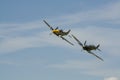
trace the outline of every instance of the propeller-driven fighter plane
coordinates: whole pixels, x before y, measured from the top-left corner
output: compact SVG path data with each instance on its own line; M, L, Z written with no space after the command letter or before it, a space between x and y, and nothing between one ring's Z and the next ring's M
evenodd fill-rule
M43 22L49 27L52 32L52 33L61 38L67 42L72 45L75 45L63 37L64 36L68 35L69 34L71 30L69 30L66 32L61 29L62 30L58 29L58 27L55 28L55 29L48 24L44 19Z
M100 45L98 44L97 46L93 45L86 45L86 41L84 42L84 46L73 34L72 36L83 49L84 50L93 55L99 59L103 61L105 61L100 57L95 54L96 53L90 52L93 50L97 50L101 51L99 48Z

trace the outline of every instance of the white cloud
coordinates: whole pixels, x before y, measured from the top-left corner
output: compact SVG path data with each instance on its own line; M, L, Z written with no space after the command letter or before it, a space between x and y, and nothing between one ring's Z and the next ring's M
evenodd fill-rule
M56 69L67 70L65 71L70 70L75 70L80 71L81 74L93 76L106 77L115 75L116 76L120 77L119 74L120 74L120 70L116 68L116 69L112 67L110 63L112 62L110 61L101 62L98 60L99 61L95 60L88 60L90 61L86 60L87 61L83 60L85 61L79 60L66 60L65 62L56 64L52 64L48 65L48 68L55 68ZM113 63L112 65L114 65Z
M8 61L0 61L0 64L4 64L11 65L16 64L14 62Z
M0 50L1 54L3 52L10 52L20 50L22 49L31 47L30 41L33 41L28 39L30 38L28 38L20 37L22 38L18 37L19 38L15 37L17 38L13 38L9 39L11 38L6 39L3 41L2 42L0 48L1 52Z
M57 18L57 19L51 21L54 21L56 25L60 24L63 25L68 26L68 25L80 23L81 25L84 21L86 23L93 22L93 23L97 21L98 23L100 21L101 23L101 21L105 23L109 23L114 24L112 23L116 24L120 24L120 9L119 11L120 7L120 2L115 2L117 3L112 3L104 5L100 8L96 8L95 10L83 11L85 12L80 12L73 14L69 14L58 17Z
M108 77L110 78L106 78L103 80L120 80L116 77Z
M19 66L25 66L38 65L45 65L46 61L41 59L31 59L33 58L27 59L23 59L19 61L20 60L16 60L7 58L8 59L1 59L0 61L0 65L6 65Z
M0 24L0 27L1 29L0 29L0 35L3 35L8 37L8 36L11 36L11 33L12 35L16 33L21 33L25 31L27 32L31 30L34 30L34 29L42 29L43 28L43 24L40 21L30 22L29 23L14 24L14 23L13 24L12 23L10 24L10 23L6 23L6 24ZM13 33L13 34L12 33Z
M65 46L63 47L67 46L67 43L65 44L64 45L65 41L61 41L63 40L57 37L52 35L51 37L49 34L49 32L40 32L38 33L34 34L36 35L28 36L23 36L13 37L3 38L3 40L1 40L0 45L1 43L0 48L0 54L4 53L8 53L20 50L27 48L39 47L50 46L48 45L53 46Z
M68 60L66 61L62 64L54 64L47 66L53 68L66 69L79 69L82 70L80 69L84 70L97 69L95 68L100 67L100 64L93 60L88 61L90 62L86 61L74 60ZM90 63L92 63L97 63L94 65Z

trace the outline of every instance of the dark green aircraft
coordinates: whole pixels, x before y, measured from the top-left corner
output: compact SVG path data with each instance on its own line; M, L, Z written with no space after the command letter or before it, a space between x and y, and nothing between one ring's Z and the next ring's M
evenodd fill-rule
M99 48L100 44L96 45L98 46L92 45L86 45L86 41L84 42L84 46L73 34L72 36L83 49L84 50L93 55L99 59L103 61L105 61L100 57L95 54L96 53L90 52L93 50L97 50L101 51Z

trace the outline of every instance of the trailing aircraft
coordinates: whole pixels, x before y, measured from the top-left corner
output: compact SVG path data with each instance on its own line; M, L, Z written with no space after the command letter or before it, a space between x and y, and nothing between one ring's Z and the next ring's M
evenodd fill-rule
M86 41L87 42L86 40L83 45L73 34L72 36L82 48L84 50L88 52L88 53L93 55L99 59L103 61L104 61L102 58L95 54L96 53L90 52L93 50L97 50L101 51L99 48L100 44L96 45L98 46L92 45L86 45Z

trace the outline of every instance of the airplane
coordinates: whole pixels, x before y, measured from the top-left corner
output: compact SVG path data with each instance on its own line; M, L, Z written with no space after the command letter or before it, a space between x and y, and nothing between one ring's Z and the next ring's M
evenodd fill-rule
M55 29L48 24L44 19L43 22L49 27L52 32L52 33L61 38L67 42L72 45L75 45L69 41L62 36L67 36L70 32L72 30L69 30L66 32L61 29L57 29L59 28L57 26Z
M64 36L69 34L71 30L69 30L66 32L61 29L60 31L57 26L55 29L50 26L45 20L43 20L46 25L51 29L52 33L53 33L58 36Z
M104 61L102 58L95 54L96 53L90 52L93 50L97 50L101 51L99 48L100 44L96 45L98 46L92 45L86 45L86 43L87 41L84 42L84 46L73 34L72 36L83 49L84 50L88 52L88 53L93 55L99 59L103 61Z

